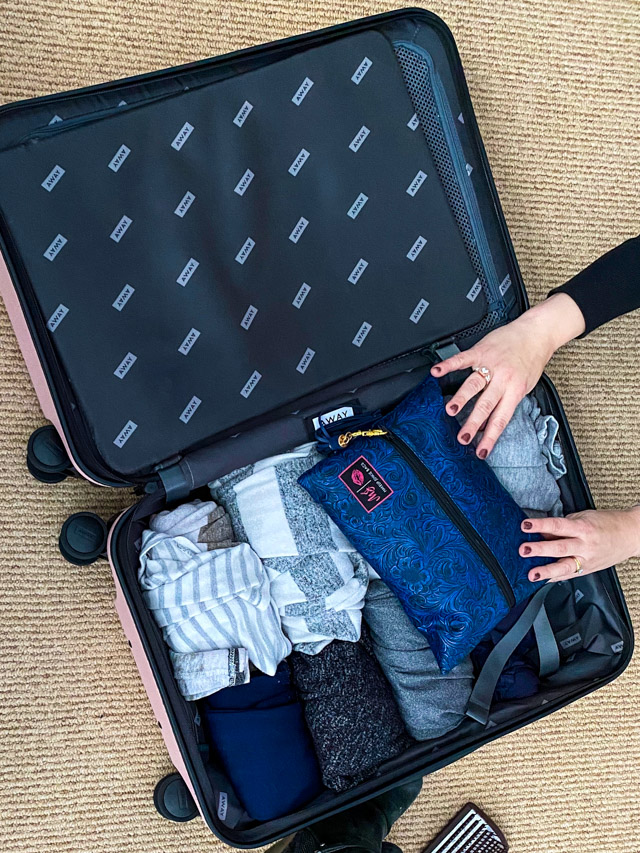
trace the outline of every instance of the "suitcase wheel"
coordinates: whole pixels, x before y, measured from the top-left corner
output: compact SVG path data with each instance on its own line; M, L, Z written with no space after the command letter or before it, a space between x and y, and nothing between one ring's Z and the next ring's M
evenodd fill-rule
M34 478L40 482L53 484L63 481L69 474L72 466L65 448L54 426L50 424L35 430L31 435L28 442L26 459L28 469Z
M59 539L59 549L65 559L74 565L83 566L91 564L102 556L106 556L106 550L108 534L107 525L102 518L94 513L88 512L80 512L72 515L66 520L62 527Z
M199 813L191 794L179 773L172 773L159 781L154 791L154 802L156 809L161 816L169 820L177 822L185 822L194 819Z

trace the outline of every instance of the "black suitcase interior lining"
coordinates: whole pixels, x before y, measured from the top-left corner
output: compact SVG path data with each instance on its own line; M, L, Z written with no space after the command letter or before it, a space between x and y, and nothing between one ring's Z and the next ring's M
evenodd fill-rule
M589 623L591 651L579 649L533 699L495 706L486 729L470 720L443 738L419 744L381 768L378 776L341 795L328 792L294 815L259 825L243 814L213 754L209 763L196 705L179 696L162 636L142 601L137 579L139 538L151 514L165 507L165 492L152 470L185 455L192 486L312 436L311 416L343 404L385 410L424 378L438 345L455 339L462 348L526 308L526 298L471 108L453 38L438 18L419 10L407 10L176 69L4 108L0 113L0 204L3 249L52 382L70 444L90 472L113 484L145 483L148 494L119 521L112 537L114 562L209 827L233 846L260 846L416 775L424 775L608 682L623 670L632 652L631 626L614 570L560 585L547 600L555 628L571 632L580 616ZM591 499L557 394L545 378L535 390L542 409L558 417L568 472L559 483L566 512L589 506ZM140 425L120 448L112 442L127 419L127 406L135 406ZM45 326L63 300L73 303L53 334ZM121 312L113 304L133 275L136 290ZM42 256L59 232L69 239L52 261ZM200 263L183 287L175 280L192 256ZM217 796L222 790L231 798L225 821L217 815ZM263 375L248 397L239 393L254 369ZM117 242L109 236L124 214L133 220ZM347 278L361 257L371 261L353 285ZM201 333L186 355L178 350L192 328ZM244 263L234 260L247 237L256 241ZM419 235L428 239L414 261L405 257ZM174 213L188 191L197 196L183 216ZM130 151L116 170L107 166L125 143ZM351 343L364 320L372 326L359 347ZM288 239L302 216L309 221L297 243ZM234 192L248 167L255 174L245 192ZM304 281L311 286L299 308L291 305ZM201 400L190 417L178 419L194 396ZM308 348L315 352L304 371L295 370ZM241 324L250 305L259 309L247 329ZM427 175L413 196L407 190L421 171ZM368 201L347 215L361 192ZM413 323L420 300L431 303ZM39 185L52 174L52 192ZM303 148L309 159L294 167ZM131 367L124 358L130 352L137 356Z
M179 93L126 102L113 92L111 106L36 127L0 152L1 211L13 244L11 255L33 297L34 314L68 381L75 417L82 419L99 458L119 478L137 478L164 461L216 437L232 434L319 389L332 389L341 377L359 373L456 332L489 327L503 317L512 274L503 248L490 247L482 199L468 175L481 164L463 147L445 91L428 51L403 39L393 47L386 35L370 30L260 66L220 82L183 87ZM306 94L296 95L303 81L314 79ZM366 70L356 83L352 78L366 58Z
M62 123L0 155L3 216L16 241L39 304L102 458L120 474L136 473L214 435L334 382L346 374L357 372L481 321L487 304L423 135L408 126L414 112L388 40L374 32L349 36L237 77L66 129Z

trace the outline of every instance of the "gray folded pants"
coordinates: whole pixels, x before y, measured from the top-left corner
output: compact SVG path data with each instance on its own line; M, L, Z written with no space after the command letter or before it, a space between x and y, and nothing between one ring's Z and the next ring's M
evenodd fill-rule
M417 740L423 741L440 736L461 724L473 685L473 671L470 657L464 660L446 675L442 674L424 635L413 625L399 600L382 580L372 580L369 585L363 613L378 662L392 688L394 696L407 730Z

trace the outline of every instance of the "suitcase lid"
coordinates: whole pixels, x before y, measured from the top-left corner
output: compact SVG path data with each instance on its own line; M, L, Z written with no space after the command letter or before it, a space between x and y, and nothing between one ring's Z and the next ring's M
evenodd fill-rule
M59 95L6 105L0 113L0 198L2 250L49 381L70 447L93 479L113 485L160 482L175 497L211 477L211 447L226 451L245 442L257 458L279 449L282 442L312 436L314 421L337 399L345 411L357 412L367 395L360 391L425 368L443 342L480 335L522 308L526 299L472 110L453 38L439 19L421 10L405 10L199 63Z

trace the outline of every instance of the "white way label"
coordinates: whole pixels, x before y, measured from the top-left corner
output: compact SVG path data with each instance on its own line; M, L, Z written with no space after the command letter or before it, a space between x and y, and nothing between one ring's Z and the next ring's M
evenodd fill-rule
M191 418L194 414L202 402L201 399L196 396L193 396L181 414L179 419L186 424Z
M411 262L415 261L426 244L428 240L422 236L419 236L409 251L406 256Z
M241 322L241 327L248 330L257 314L258 310L254 305L250 305L245 314Z
M109 163L107 167L114 172L118 171L130 153L130 149L124 143L118 150Z
M177 283L184 287L192 276L199 265L199 262L191 257L181 272L177 279Z
M369 333L372 327L368 322L363 322L352 342L356 347L360 347Z
M415 196L417 192L424 182L427 177L426 173L421 170L420 169L406 190L407 194L411 196Z
M134 421L129 420L125 425L122 430L114 440L114 444L121 449L129 439L133 433L137 429L137 425Z
M481 292L482 288L479 278L475 280L475 281L471 288L466 297L469 301L474 302L477 297Z
M560 644L563 649L567 649L579 644L582 639L580 633L574 633L574 634L560 641Z
M410 316L411 321L417 324L420 319L428 307L430 303L424 299L421 299L418 303L413 311Z
M309 153L306 149L302 148L292 163L288 170L288 171L292 176L296 176L302 167L309 157Z
M245 101L232 122L238 126L238 127L242 127L248 116L253 108L253 105L247 101Z
M255 241L251 238L249 236L236 256L235 259L238 263L242 265L244 264L255 245Z
M293 307L299 308L301 307L309 292L311 288L307 283L303 283L301 286L292 303Z
M223 822L226 818L228 806L228 796L226 792L219 792L218 810L217 808L218 818Z
M109 237L118 244L132 223L132 219L124 214L121 219L115 227Z
M246 398L251 394L262 377L262 376L258 371L254 371L253 373L241 391L241 395Z
M68 309L64 304L60 304L56 309L47 322L47 326L50 331L53 332L68 313Z
M349 406L344 406L344 407L330 411L312 419L313 427L317 429L322 425L333 423L353 416L354 412L353 408Z
M363 125L358 132L349 145L349 147L353 152L357 152L361 146L368 136L370 132L369 128Z
M308 347L297 365L296 369L299 373L304 374L308 367L315 354L314 350Z
M350 218L355 219L363 208L367 201L368 201L368 197L364 194L360 193L347 213Z
M307 227L309 223L308 220L303 217L301 217L297 223L293 230L289 236L289 240L293 242L293 243L297 243Z
M366 55L350 79L358 86L372 65L372 62Z
M295 105L299 106L302 102L310 90L313 85L313 81L306 76L303 82L298 89L294 95L291 100Z
M192 328L187 335L177 350L184 355L187 355L199 337L200 333L196 328Z
M45 258L53 261L60 251L65 245L67 243L67 239L62 234L58 234L43 254Z
M243 196L250 184L254 177L254 173L249 169L247 169L238 183L234 189L235 193L241 196Z
M187 191L177 207L174 212L178 217L183 218L195 199L195 195L191 192Z
M129 351L115 370L113 374L117 377L121 379L127 374L137 359L137 357Z
M135 291L135 290L130 284L126 284L112 305L117 311L121 311Z
M359 279L364 272L368 265L368 262L362 258L361 258L356 265L348 277L348 281L353 284L356 284Z
M195 128L188 122L185 123L176 136L172 142L171 145L175 150L179 151L183 146Z
M502 281L499 286L499 291L501 296L503 296L511 286L512 282L511 281L510 275L507 275Z
M49 192L53 189L65 173L65 171L60 165L56 165L41 184L42 187Z

